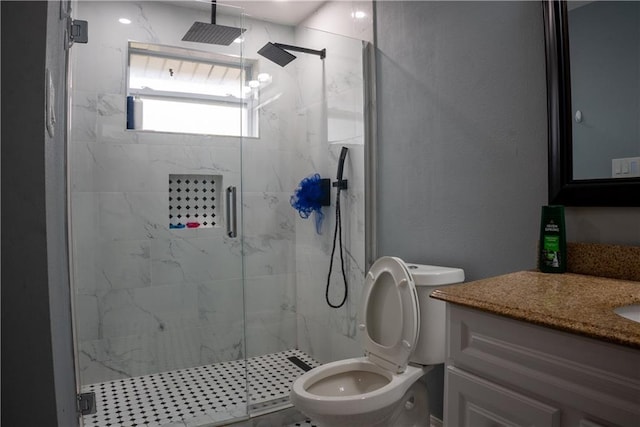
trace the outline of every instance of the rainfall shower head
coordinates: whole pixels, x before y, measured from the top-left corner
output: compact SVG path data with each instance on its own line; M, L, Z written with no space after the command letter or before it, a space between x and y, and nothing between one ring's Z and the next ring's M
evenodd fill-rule
M242 34L245 30L240 28L200 22L195 22L181 40L186 41L222 45L228 46Z
M323 60L326 56L326 49L318 50L309 49L285 44L268 42L267 44L260 49L257 53L283 67L285 66L296 58L296 56L286 51L290 50L317 55Z
M222 45L228 46L242 34L246 29L241 28L219 25L216 24L216 0L212 0L211 24L200 22L195 22L181 40L186 41Z
M290 53L270 42L269 42L260 49L257 53L283 67L296 58L296 56Z

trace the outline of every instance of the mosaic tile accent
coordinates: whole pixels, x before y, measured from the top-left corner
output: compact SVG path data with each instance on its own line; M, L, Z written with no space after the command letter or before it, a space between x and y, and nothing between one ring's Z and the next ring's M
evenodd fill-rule
M84 417L84 427L166 427L174 425L194 427L216 423L247 415L245 360L238 360L209 365L83 386L83 392L96 392L98 413ZM294 356L313 367L319 364L309 356L297 349L247 359L246 366L249 379L249 412L253 415L277 410L290 405L288 398L291 383L305 372L287 358Z
M217 199L221 191L221 185L222 177L218 175L169 175L169 222L173 228L178 228L182 225L189 227L189 224L198 224L198 228L204 227L208 228L216 226L219 216L218 207L219 203Z
M289 404L289 393L291 385L295 379L306 372L287 358L294 356L297 357L305 363L312 367L318 366L317 362L303 352L296 350L292 350L247 359L247 364L250 380L249 388L250 412L252 414L269 412L272 408Z

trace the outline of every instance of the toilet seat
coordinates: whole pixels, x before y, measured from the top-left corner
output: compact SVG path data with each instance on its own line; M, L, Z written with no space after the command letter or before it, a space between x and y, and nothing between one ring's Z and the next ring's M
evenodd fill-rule
M401 259L393 257L382 257L373 264L366 277L359 313L360 318L359 327L363 333L363 345L367 358L377 365L392 372L400 373L405 371L409 358L413 351L419 334L420 316L418 299L414 281L405 264Z
M339 416L375 414L373 419L377 421L382 417L375 411L390 407L402 397L409 387L432 368L410 366L402 373L396 374L387 370L372 362L367 357L360 357L331 362L312 369L301 376L293 383L290 397L293 404L298 408L303 407L309 410L312 406L315 414L330 414ZM365 390L360 394L345 395L341 392L340 383L335 384L335 395L319 394L312 391L312 387L320 381L352 372L359 373L363 371L373 373L385 378L385 383L375 389ZM359 424L360 425L372 425L373 421Z

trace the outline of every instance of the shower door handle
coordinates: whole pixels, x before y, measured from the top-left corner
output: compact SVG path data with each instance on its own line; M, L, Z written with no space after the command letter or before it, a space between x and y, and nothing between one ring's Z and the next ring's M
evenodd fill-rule
M236 206L237 199L236 186L229 186L226 190L226 208L227 236L233 238L237 237L237 204Z

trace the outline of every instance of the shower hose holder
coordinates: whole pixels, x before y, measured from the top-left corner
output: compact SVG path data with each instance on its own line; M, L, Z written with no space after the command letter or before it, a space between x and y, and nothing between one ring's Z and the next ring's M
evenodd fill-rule
M348 180L344 179L341 179L334 182L333 182L332 186L337 188L340 190L346 190L348 187Z

